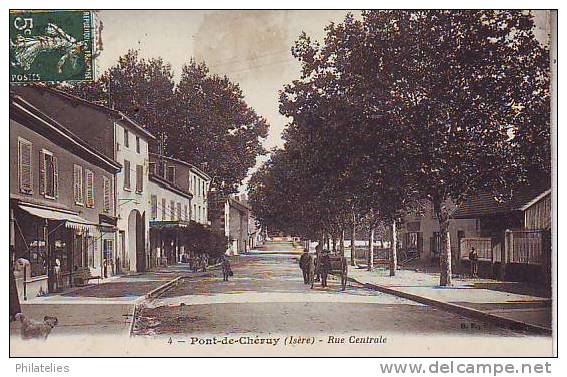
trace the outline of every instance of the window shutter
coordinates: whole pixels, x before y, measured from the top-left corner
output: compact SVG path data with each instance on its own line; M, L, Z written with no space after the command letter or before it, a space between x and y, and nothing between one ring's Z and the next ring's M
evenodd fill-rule
M39 169L39 190L41 195L45 194L46 179L45 164L45 155L43 151L40 151L39 156L40 156Z
M74 191L75 203L78 204L83 205L84 203L84 186L83 167L79 165L74 165Z
M53 156L52 155L53 171L53 196L57 198L58 196L58 162L57 157Z
M157 197L156 195L152 195L151 198L151 218L155 220L156 218L157 220Z
M103 189L104 193L103 194L104 198L103 207L103 212L106 213L110 213L112 208L111 206L112 194L111 181L107 177L103 177Z
M136 191L139 193L143 192L143 165L137 165L136 168Z
M177 220L181 220L181 203L178 202L177 205Z
M94 198L94 173L86 168L85 176L86 174L86 206L90 208L93 208L95 199Z
M171 220L175 220L175 205L174 201L170 201L170 218Z
M32 194L32 145L28 141L20 140L18 142L19 147L18 151L19 155L19 178L20 192L28 194Z
M131 174L130 165L130 161L126 160L124 160L124 188L126 189L130 189L131 187L131 179L130 181Z

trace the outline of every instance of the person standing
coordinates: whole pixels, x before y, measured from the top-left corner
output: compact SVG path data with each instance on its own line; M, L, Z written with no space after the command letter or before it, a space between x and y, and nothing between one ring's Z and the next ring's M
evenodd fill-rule
M299 264L300 268L301 269L303 274L304 284L308 284L310 283L309 276L309 257L310 259L309 253L307 249L304 249L304 251L299 260Z
M470 269L471 278L472 277L478 277L478 254L474 247L472 247L469 253Z

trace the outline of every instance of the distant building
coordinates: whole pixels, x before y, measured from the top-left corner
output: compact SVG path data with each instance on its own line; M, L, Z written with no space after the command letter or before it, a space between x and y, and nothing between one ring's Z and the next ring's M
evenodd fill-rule
M150 158L152 166L152 170L159 176L174 184L181 189L192 194L191 205L189 209L191 216L191 220L204 225L210 225L208 219L208 194L212 180L210 176L195 166L187 162L175 158L162 156L150 152Z
M229 197L231 196L212 200L210 204L210 217L213 227L223 233L227 238L228 244L227 255L236 255L250 251L253 242L250 238L250 223L251 209L245 200L241 200L240 196Z
M18 292L21 297L33 298L41 292L49 293L64 287L73 286L78 283L81 276L103 278L110 276L117 272L115 262L117 219L115 201L115 177L122 167L115 160L95 149L61 124L60 117L50 116L31 103L25 94L18 95L10 93L10 242L12 263L21 258L30 261L25 272L19 271L17 277Z
M404 251L417 251L419 258L423 261L435 261L439 259L441 254L441 240L439 224L431 203L425 203L422 209L413 213L408 213L404 216L403 221L398 228L398 237L400 244L400 249ZM479 223L476 219L454 219L450 221L449 229L452 255L457 255L459 247L459 238L478 236L480 230ZM450 212L454 212L457 208L452 202L448 201L447 204Z
M176 185L174 175L168 178L174 178L170 181L152 171L150 172L148 189L150 196L150 267L155 267L161 265L175 264L181 260L183 255L189 253L185 246L185 231L190 226L191 216L191 204L192 194Z

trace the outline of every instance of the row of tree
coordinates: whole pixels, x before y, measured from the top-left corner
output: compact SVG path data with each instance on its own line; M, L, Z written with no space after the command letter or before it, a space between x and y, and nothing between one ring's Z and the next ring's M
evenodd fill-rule
M245 101L241 88L226 77L211 74L205 64L191 60L183 66L179 82L175 82L171 65L160 58L150 59L140 58L137 51L131 49L94 82L61 86L62 89L80 97L122 111L156 136L161 143L153 146L154 151L190 162L200 167L213 177L213 187L222 195L236 192L242 181L256 162L256 156L266 153L261 143L267 136L268 126L266 120L257 114Z
M487 190L505 201L516 185L551 176L550 141L549 50L534 37L534 19L532 13L517 11L425 11L364 11L360 18L349 14L342 23L327 25L324 43L313 42L305 33L296 41L291 53L302 63L301 77L286 86L280 95L280 112L291 120L284 131L285 146L273 152L270 159L250 180L250 197L253 209L260 220L267 228L322 241L327 238L343 240L345 231L351 229L351 241L356 239L357 225L366 224L372 238L375 229L391 228L390 273L396 274L396 225L406 212L418 208L425 202L430 203L439 222L442 248L440 285L451 285L451 249L449 235L450 210L447 203L459 204L479 190ZM369 269L372 265L372 256L369 252Z

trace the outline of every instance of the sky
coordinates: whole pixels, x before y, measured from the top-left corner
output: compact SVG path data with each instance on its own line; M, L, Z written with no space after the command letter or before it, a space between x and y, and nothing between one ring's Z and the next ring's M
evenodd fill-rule
M225 74L234 82L239 84L249 105L260 115L266 118L270 126L268 137L264 143L266 150L283 145L281 134L288 120L279 113L278 91L293 80L299 77L301 67L289 51L303 30L314 39L323 40L325 33L323 28L331 22L341 22L347 14L347 10L272 10L250 11L218 10L203 11L197 10L172 10L126 11L108 10L99 12L99 18L103 22L102 39L104 48L97 60L96 70L100 73L116 63L119 56L123 55L130 49L138 49L141 57L148 58L161 57L172 65L177 80L183 65L193 57L198 61L205 61L212 73ZM536 11L536 36L542 43L546 42L548 25L545 11Z
M270 126L269 135L264 144L267 149L282 145L281 134L287 120L278 113L278 93L286 84L299 77L300 71L299 63L293 58L290 49L303 30L316 39L323 39L324 27L332 21L340 23L348 11L130 11L100 11L99 16L103 24L102 39L104 48L97 61L97 72L102 72L116 63L118 58L132 48L139 49L141 57L161 57L172 65L176 78L180 75L181 67L193 57L200 61L205 61L212 73L225 74L234 82L239 84L249 105L260 115L266 118Z

